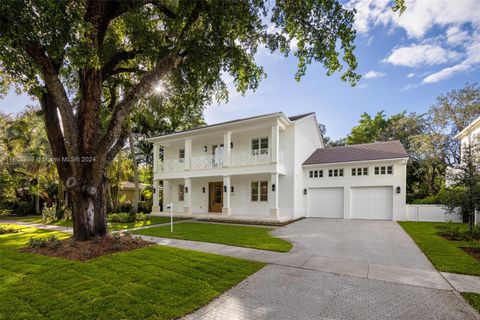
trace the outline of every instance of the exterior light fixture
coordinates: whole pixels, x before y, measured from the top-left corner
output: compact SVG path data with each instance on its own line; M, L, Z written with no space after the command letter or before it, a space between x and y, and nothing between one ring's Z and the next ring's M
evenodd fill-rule
M307 195L307 191L306 187L303 191L303 194L306 195Z
M226 194L227 190L227 186L224 186L224 191Z
M234 187L232 185L231 187L231 193L235 192L234 191Z
M188 193L188 187L185 187L185 193Z
M399 186L397 186L396 191L397 194L400 194L401 192L401 187Z
M156 188L153 188L153 193L156 193Z
M206 191L205 187L202 187L202 193L205 193Z
M272 192L275 192L276 191L276 187L275 184L272 184Z
M208 149L206 145L205 145L203 149L204 149L204 152L207 152Z
M232 150L233 146L233 142L230 142L230 147Z

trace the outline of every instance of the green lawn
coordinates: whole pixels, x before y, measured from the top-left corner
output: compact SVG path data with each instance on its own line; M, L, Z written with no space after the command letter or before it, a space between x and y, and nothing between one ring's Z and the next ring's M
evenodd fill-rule
M208 223L199 223L189 222L174 225L174 232L171 234L169 226L163 226L134 231L135 234L172 238L222 244L281 252L287 252L293 247L290 242L271 236L269 232L270 228L260 227Z
M430 260L437 270L445 272L457 273L480 276L480 262L459 248L472 246L472 242L462 241L449 241L436 234L439 230L434 226L439 226L445 223L421 222L405 222L398 222L412 238ZM466 229L466 225L458 225Z
M108 223L108 230L112 231L144 226L158 224L166 223L170 222L170 217L163 217L153 216L147 221L142 221L126 223ZM36 215L34 216L5 216L0 218L0 223L2 219L4 220L14 220L33 223L43 223L41 216ZM49 224L72 227L72 220L68 221L58 221L50 223ZM174 222L175 221L183 220L180 218L174 218Z
M480 294L474 293L461 293L461 294L464 298L473 308L479 312L480 312Z
M25 245L30 237L47 237L53 234L63 237L68 237L64 234L32 228L15 227L21 229L21 233L0 235L0 319L60 319L170 319L180 317L204 305L223 292L263 267L262 263L166 247L157 245L136 250L104 256L84 263L20 252L16 249Z

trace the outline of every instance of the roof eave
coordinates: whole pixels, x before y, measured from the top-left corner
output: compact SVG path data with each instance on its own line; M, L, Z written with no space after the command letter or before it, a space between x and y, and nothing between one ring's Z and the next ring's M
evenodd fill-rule
M389 161L408 160L409 160L410 157L407 156L405 157L388 158L382 159L362 160L349 161L337 162L320 163L308 164L303 164L301 165L307 167L312 166L328 165L339 164L348 164L366 162L374 162Z

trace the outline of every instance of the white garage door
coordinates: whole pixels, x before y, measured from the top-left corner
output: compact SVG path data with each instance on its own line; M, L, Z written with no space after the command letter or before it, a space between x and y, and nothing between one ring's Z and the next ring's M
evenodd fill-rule
M393 195L393 191L392 187L358 187L351 189L351 217L357 219L371 219L392 220L393 214L393 205L392 201Z
M337 218L343 218L343 207L344 209L343 201L343 197L344 193L343 188L314 188L309 190L309 216L312 217Z

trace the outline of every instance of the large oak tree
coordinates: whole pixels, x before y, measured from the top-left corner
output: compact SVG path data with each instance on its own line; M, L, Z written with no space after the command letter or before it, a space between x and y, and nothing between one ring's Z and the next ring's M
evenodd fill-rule
M238 90L244 92L249 89L255 89L264 75L263 69L255 64L254 56L260 46L288 55L291 41L295 39L298 44L294 54L298 59L297 79L305 75L307 65L314 61L323 65L328 75L341 71L341 78L353 84L360 78L355 72L357 64L353 51L355 34L353 27L354 11L345 9L337 0L279 0L275 2L258 0L60 0L1 0L0 5L0 87L4 93L9 86L13 85L38 99L42 108L48 137L60 177L66 186L73 205L74 234L76 239L83 240L106 233L106 215L105 170L128 138L130 117L140 100L162 82L165 87L180 88L194 101L207 102L212 97L226 99L226 86L221 76L230 73Z

